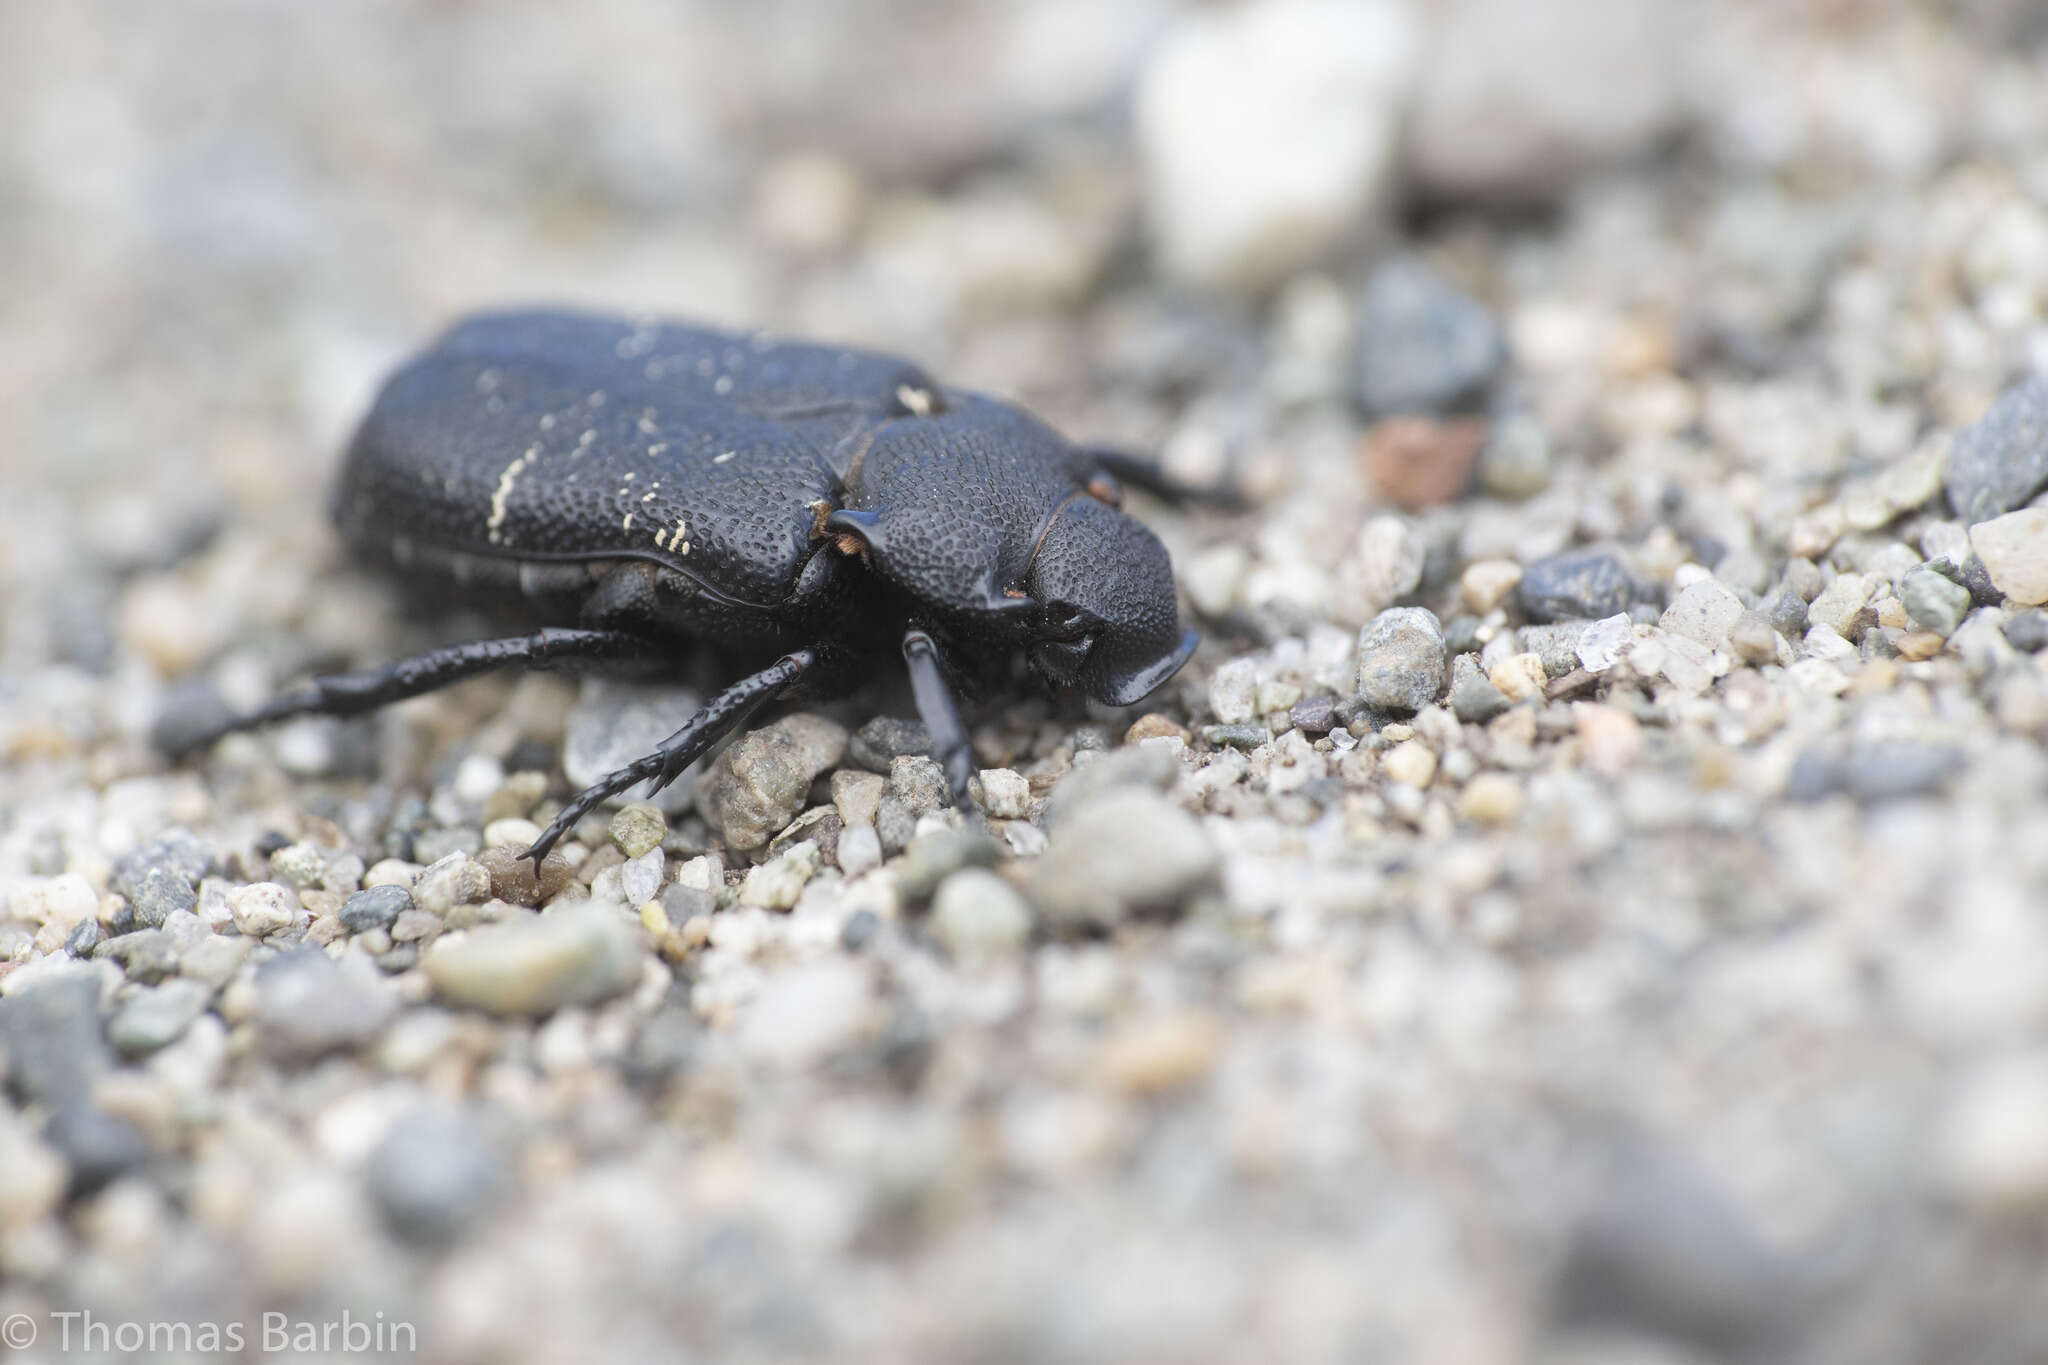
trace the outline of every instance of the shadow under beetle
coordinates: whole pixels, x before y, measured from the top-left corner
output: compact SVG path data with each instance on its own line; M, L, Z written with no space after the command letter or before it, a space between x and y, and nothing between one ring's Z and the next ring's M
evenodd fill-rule
M1170 559L1157 537L1121 510L1118 477L1177 496L1155 467L1120 452L1075 446L1018 407L979 393L943 387L910 362L880 353L667 323L551 310L480 314L461 323L388 379L346 454L332 508L340 530L357 553L417 581L535 610L546 625L528 634L455 645L362 671L318 677L249 714L201 727L160 726L158 743L173 752L198 748L229 732L304 713L354 715L495 669L579 664L656 670L698 641L756 665L653 751L577 794L525 855L538 861L592 807L644 781L666 784L762 706L787 693L841 690L863 681L883 653L899 649L954 803L966 809L973 759L948 674L991 676L1021 655L1042 678L1112 705L1134 704L1173 676L1194 650L1197 634L1180 626Z

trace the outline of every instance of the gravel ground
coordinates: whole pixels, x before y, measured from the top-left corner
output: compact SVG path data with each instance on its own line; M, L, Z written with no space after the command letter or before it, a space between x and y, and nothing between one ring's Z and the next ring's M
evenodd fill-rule
M2029 1362L2048 1354L2048 164L2048 31L2026 0L1545 0L762 4L257 7L0 5L0 1313L12 1359L342 1357L504 1362L655 1359L1549 1362ZM480 634L482 622L424 618L346 563L323 517L327 473L381 373L466 307L537 299L617 306L881 345L1032 406L1071 434L1159 450L1171 471L1248 489L1242 513L1137 506L1168 543L1204 645L1180 679L1128 712L1024 698L976 713L985 834L962 828L896 691L780 716L659 799L590 816L537 877L513 857L578 784L689 714L701 691L549 676L481 681L356 722L300 721L171 767L146 742L161 708L253 704L300 675Z

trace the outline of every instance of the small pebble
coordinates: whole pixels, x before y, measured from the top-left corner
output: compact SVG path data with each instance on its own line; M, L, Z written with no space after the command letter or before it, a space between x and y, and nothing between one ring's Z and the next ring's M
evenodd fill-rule
M521 817L506 817L490 822L483 830L484 849L505 848L522 851L533 846L541 837L542 828L532 821Z
M1028 940L1033 922L1029 904L1006 880L983 867L966 867L949 875L939 887L932 901L932 933L957 960L979 961L1008 956L1022 948Z
M2005 637L2013 647L2023 652L2034 653L2048 646L2048 611L2031 610L2012 613L2001 626Z
M987 816L993 819L1020 819L1028 815L1032 799L1028 780L1012 769L982 769L976 779L979 786L977 798Z
M635 803L622 808L613 816L609 826L609 837L629 860L639 858L660 846L668 831L666 818L658 808L648 803Z
M1414 256L1395 256L1381 263L1369 276L1358 309L1355 395L1362 410L1374 417L1413 413L1439 414L1477 405L1505 361L1506 347L1492 313Z
M352 932L359 933L372 929L387 928L399 914L413 906L413 897L404 886L386 883L364 889L353 894L344 902L338 913L341 923Z
M342 965L317 948L301 947L263 964L255 973L255 1020L264 1049L287 1060L309 1060L331 1052L353 1049L372 1039L396 1011L397 1002L387 989ZM353 960L374 978L375 969L359 955Z
M1360 631L1358 643L1357 692L1366 705L1379 709L1414 712L1434 701L1444 688L1446 659L1442 629L1435 614L1423 608L1393 608L1380 613Z
M226 895L235 928L244 936L260 939L293 927L304 913L297 898L289 887L273 882L260 882L232 889Z
M2048 507L2030 507L1970 526L1970 544L1996 589L2012 604L2027 606L2048 602Z
M173 911L191 911L197 906L197 892L194 884L177 869L168 865L159 865L150 868L132 883L133 890L129 892L137 924L147 927L159 927Z
M1957 435L1950 449L1945 476L1949 502L1958 518L1970 526L1997 518L2021 506L2048 485L2048 376L2035 376L2005 391L1980 419Z
M423 871L412 888L412 899L420 909L445 917L454 906L481 903L492 895L491 873L477 861L464 853L449 853ZM512 861L521 861L511 849L503 849L500 854Z
M1540 656L1534 653L1522 653L1508 656L1495 665L1488 673L1488 681L1512 703L1542 698L1547 680L1547 674Z
M1208 687L1210 709L1220 723L1229 725L1247 723L1256 714L1255 691L1257 673L1256 662L1250 658L1239 658L1225 663L1212 674Z
M929 734L921 721L893 716L877 716L860 727L852 736L846 746L846 759L859 767L886 777L894 758L903 756L928 754L930 750Z
M545 915L478 928L456 942L445 936L421 959L438 997L452 1005L502 1015L545 1015L568 1006L593 1004L618 994L638 980L645 956L638 928L607 906L556 904Z
M1319 735L1327 733L1336 723L1336 699L1326 695L1317 695L1298 702L1289 709L1289 723L1306 734Z
M1437 772L1438 760L1436 752L1420 739L1411 739L1394 746L1383 755L1381 762L1383 770L1390 780L1420 789L1428 787Z
M795 906L805 886L819 872L823 861L817 843L804 839L768 861L749 870L740 888L739 904L746 907L785 911Z
M1126 731L1123 741L1128 745L1137 745L1147 739L1160 738L1178 739L1183 743L1189 742L1191 738L1189 731L1166 716L1156 713L1150 713L1136 720Z
M1199 822L1165 797L1142 787L1120 787L1080 803L1057 823L1045 854L1033 862L1029 893L1055 926L1062 929L1107 928L1140 911L1173 908L1214 878L1219 858Z
M393 1121L364 1164L363 1176L368 1192L391 1231L402 1241L425 1248L445 1248L459 1241L496 1202L512 1182L509 1169L486 1124L473 1114L425 1105L406 1112Z
M1596 619L1626 612L1635 596L1635 585L1626 567L1616 555L1605 551L1579 551L1547 557L1527 566L1516 590L1516 599L1530 622L1541 623L1570 619Z
M312 844L302 842L288 845L270 856L270 869L276 880L297 890L320 886L326 873L327 852Z
M106 1024L108 1041L126 1058L140 1057L164 1047L175 1041L198 1016L205 1012L214 994L211 987L196 979L172 978L155 987L129 996Z
M847 731L835 722L810 713L796 713L744 735L724 751L705 774L698 797L698 809L731 849L745 851L762 847L802 810L816 776L838 765L849 749Z
M1468 610L1482 617L1493 611L1505 601L1519 583L1523 575L1521 566L1512 560L1493 559L1476 561L1466 567L1459 579L1461 599Z
M894 797L914 816L950 806L950 794L944 773L928 754L900 756L892 760L887 792Z
M1720 582L1710 578L1687 586L1674 597L1660 619L1660 627L1668 633L1689 639L1711 650L1727 646L1733 628L1745 610L1744 602L1735 592Z
M1105 1045L1101 1064L1104 1077L1112 1087L1136 1096L1155 1096L1190 1086L1208 1075L1223 1046L1223 1032L1214 1018L1202 1011L1180 1011L1124 1025Z
M1966 587L1924 565L1907 572L1900 584L1899 598L1908 616L1925 629L1945 638L1954 632L1970 608L1970 594Z
M1465 786L1459 796L1458 811L1462 818L1480 824L1500 826L1512 824L1520 814L1523 802L1522 788L1516 780L1503 773L1482 773L1473 777Z

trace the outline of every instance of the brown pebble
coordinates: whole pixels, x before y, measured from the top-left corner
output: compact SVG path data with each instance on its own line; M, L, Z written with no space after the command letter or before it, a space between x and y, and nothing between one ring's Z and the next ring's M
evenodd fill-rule
M1126 744L1134 745L1145 739L1161 737L1172 737L1188 743L1190 735L1186 729L1162 714L1152 713L1141 717L1128 728L1124 737Z
M510 847L496 847L483 850L475 859L490 876L492 896L520 906L533 907L543 904L565 891L574 879L574 874L560 853L552 852L543 860L537 877L532 861L519 855L521 851Z
M1187 1012L1143 1021L1124 1027L1106 1046L1101 1063L1105 1078L1115 1088L1135 1095L1153 1095L1176 1089L1200 1079L1211 1069L1223 1040L1216 1022L1205 1013Z
M1422 416L1389 418L1374 425L1361 440L1360 453L1369 478L1388 501L1412 510L1448 503L1458 498L1470 484L1471 474L1484 443L1487 423L1477 417L1440 421Z

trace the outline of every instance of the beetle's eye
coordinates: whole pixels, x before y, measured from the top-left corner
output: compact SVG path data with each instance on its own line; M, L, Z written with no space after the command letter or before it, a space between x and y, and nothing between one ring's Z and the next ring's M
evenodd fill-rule
M1105 471L1097 471L1090 479L1085 490L1097 500L1113 508L1121 508L1123 497L1121 485L1112 475Z

